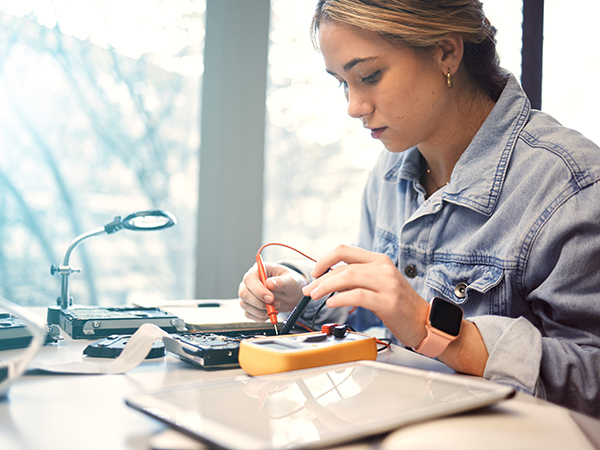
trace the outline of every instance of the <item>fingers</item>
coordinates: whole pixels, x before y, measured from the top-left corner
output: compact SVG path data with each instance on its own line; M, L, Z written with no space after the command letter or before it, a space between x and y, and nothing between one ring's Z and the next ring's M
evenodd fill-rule
M266 303L274 304L275 298L273 293L262 284L259 278L256 264L244 274L243 281L239 284L238 294L240 301L240 305L245 312L245 316L249 319L258 322L263 322L267 320Z
M240 306L246 311L246 317L256 321L263 321L267 319L266 304L272 304L278 311L283 312L291 311L298 302L302 296L300 291L301 287L305 285L307 281L305 277L283 266L267 264L264 265L267 274L266 287L261 283L256 263L244 276L242 281L239 286L238 293L240 300Z
M266 303L254 295L251 291L247 289L243 281L240 285L238 293L240 300L240 307L245 310L245 316L250 319L259 322L265 321L267 318Z
M328 272L312 282L303 289L303 295L309 295L313 298L320 298L334 292L341 292L361 288L377 292L381 290L382 286L383 280L395 277L397 270L388 258L383 255L380 255L374 258L367 258L351 264L338 266Z
M267 286L270 291L277 293L283 293L288 291L291 289L296 289L298 284L298 280L288 271L284 275L278 276L273 276L267 279Z
M240 300L240 305L244 311L245 317L256 322L265 322L268 317L266 313L266 306L264 309L258 308L248 303L243 300ZM266 304L262 303L263 307Z
M359 305L364 305L372 303L371 299L374 297L373 292L365 289L356 289L349 291L336 293L336 295L329 297L326 302L327 306L331 308L348 307L353 307Z
M336 249L320 258L317 263L311 274L315 278L319 277L325 273L329 269L342 262L347 264L366 263L373 261L373 259L381 255L363 249L342 244L336 247Z
M365 275L364 271L356 270L355 266L344 266L332 270L305 287L302 291L304 295L310 296L314 299L321 298L335 292L342 292L356 289L360 287L372 289L372 281Z
M341 246L326 256L328 264L341 257L350 264L338 265L303 288L303 294L316 299L326 297L333 293L337 294L326 301L329 307L353 306L360 306L370 310L381 317L392 316L397 307L395 303L407 290L407 286L403 286L404 279L390 259L385 255L348 247Z
M254 298L270 304L274 303L274 295L269 289L262 284L258 275L257 265L255 264L245 274L239 288L238 293L240 299L248 301Z

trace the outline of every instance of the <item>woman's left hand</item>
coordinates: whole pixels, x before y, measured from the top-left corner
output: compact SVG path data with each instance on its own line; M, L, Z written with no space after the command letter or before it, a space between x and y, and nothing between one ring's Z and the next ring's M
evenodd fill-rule
M328 307L359 306L368 309L378 316L399 341L408 346L414 347L420 344L426 335L425 323L428 311L428 304L412 287L389 258L385 255L350 246L340 245L332 252L319 259L311 275L319 278L303 288L303 293L317 299L338 292L327 301ZM330 272L324 273L331 267Z

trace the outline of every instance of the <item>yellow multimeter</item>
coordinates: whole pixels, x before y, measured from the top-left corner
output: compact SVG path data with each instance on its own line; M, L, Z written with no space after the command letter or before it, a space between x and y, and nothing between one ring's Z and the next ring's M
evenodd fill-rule
M337 336L326 332L318 332L262 337L242 340L239 349L239 362L242 369L253 376L277 373L361 360L375 360L377 356L377 346L376 339L372 336L350 331L346 331L342 334L336 332Z

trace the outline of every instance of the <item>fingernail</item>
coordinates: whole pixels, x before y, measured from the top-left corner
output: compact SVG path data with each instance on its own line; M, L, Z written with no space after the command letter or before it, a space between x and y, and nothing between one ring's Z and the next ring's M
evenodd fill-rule
M277 289L278 288L278 284L276 280L275 279L271 279L272 284L273 282L274 289Z
M311 288L310 290L310 285L311 284L307 285L302 288L302 292L304 296L310 296Z
M265 295L264 297L264 301L267 303L272 303L274 301L274 297L271 295Z

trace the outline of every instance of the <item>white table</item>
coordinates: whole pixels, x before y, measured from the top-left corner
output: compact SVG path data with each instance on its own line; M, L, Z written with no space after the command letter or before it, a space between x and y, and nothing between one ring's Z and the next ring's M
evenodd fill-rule
M145 361L125 374L115 375L61 375L30 371L14 383L10 390L8 400L0 401L0 450L46 450L97 449L110 450L129 449L136 450L159 449L205 449L203 445L167 429L164 425L126 406L124 402L125 397L137 392L238 376L244 373L241 369L205 371L196 368L169 354L163 358ZM509 400L484 410L409 426L399 430L376 442L383 449L485 449L599 449L600 422L578 415L573 415L565 409L519 394L515 399ZM92 341L74 340L63 334L66 338L57 344L43 347L38 354L38 360L56 362L80 359L83 349ZM400 348L395 348L393 352L382 353L379 360L432 370L449 371L441 364ZM344 446L353 449L374 448L372 440ZM580 426L586 427L589 439Z

